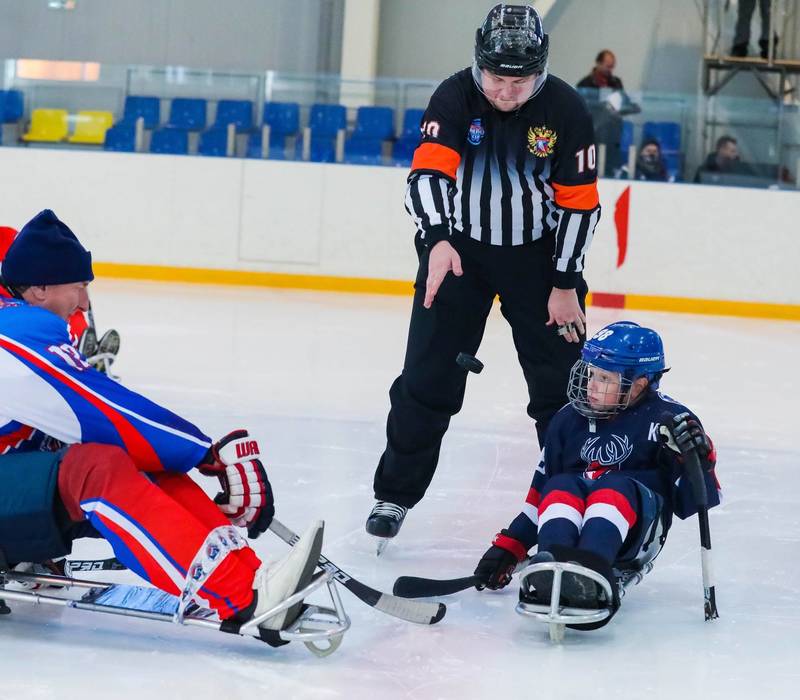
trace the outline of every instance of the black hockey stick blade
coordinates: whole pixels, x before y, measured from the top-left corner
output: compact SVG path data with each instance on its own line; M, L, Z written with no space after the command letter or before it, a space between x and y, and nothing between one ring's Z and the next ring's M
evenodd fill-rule
M402 576L396 579L393 588L393 594L405 598L417 598L450 595L467 589L476 585L479 579L476 575L453 579L441 580L410 576Z
M445 616L446 607L443 603L413 601L402 598L373 589L353 578L321 554L318 565L324 570L333 573L334 579L340 583L364 603L384 613L413 623L429 625L437 623ZM299 539L299 536L279 521L273 518L269 528L275 535L292 547Z
M94 560L61 559L54 562L56 566L62 569L67 576L79 572L104 571L125 570L128 568L115 557Z

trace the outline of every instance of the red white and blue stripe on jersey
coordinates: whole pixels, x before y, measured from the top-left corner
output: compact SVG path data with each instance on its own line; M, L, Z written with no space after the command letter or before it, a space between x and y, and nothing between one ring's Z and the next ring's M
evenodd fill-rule
M67 444L94 442L122 447L132 458L139 469L145 471L187 471L201 462L212 441L191 423L116 382L89 366L72 345L66 323L55 314L18 300L0 298L0 451L12 452L36 449L37 431Z
M552 420L547 433L546 442L521 511L499 538L516 540L527 550L537 544L539 529L559 517L581 529L592 519L602 519L613 525L623 541L636 522L637 514L629 501L614 489L602 487L606 475L618 473L634 479L664 499L666 527L670 525L673 513L683 520L697 512L689 480L682 477L683 467L677 454L663 446L658 439L659 420L665 411L676 414L688 411L685 406L656 391L650 391L639 403L610 419L593 421L580 415L569 404L561 409ZM595 483L585 499L565 490L553 490L545 487L552 477L562 473L579 475ZM721 492L713 466L717 462L713 450L705 476L710 508L721 503ZM627 445L627 450L610 449L620 444ZM609 449L600 449L607 444Z

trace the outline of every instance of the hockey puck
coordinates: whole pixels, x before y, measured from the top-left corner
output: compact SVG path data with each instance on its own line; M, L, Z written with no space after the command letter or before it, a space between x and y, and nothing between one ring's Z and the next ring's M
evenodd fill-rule
M456 359L457 364L464 369L477 374L481 372L484 367L483 363L473 356L463 352L460 352Z

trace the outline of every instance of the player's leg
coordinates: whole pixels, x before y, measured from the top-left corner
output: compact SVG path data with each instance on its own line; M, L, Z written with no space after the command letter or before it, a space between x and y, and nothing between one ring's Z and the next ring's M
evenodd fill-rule
M584 513L583 524L575 551L554 549L557 558L577 563L603 575L612 591L617 587L611 567L624 547L643 531L640 521L640 499L636 481L617 472L607 474L597 481L587 482L586 508ZM562 578L561 594L569 606L593 609L616 604L614 600L609 600L601 585L588 576L565 572Z
M538 507L538 551L547 551L554 545L573 547L577 545L582 531L586 507L587 481L578 474L563 473L555 475L547 480L542 490L540 503Z
M485 283L479 261L473 258L460 242L453 241L462 258L463 275L458 277L450 273L446 276L430 309L423 308L428 262L428 252L421 254L403 371L390 388L391 409L387 421L387 445L374 475L375 498L409 508L421 500L436 470L441 442L451 419L461 408L466 386L466 372L454 361L460 352L477 353L495 293Z
M246 542L229 523L211 528L194 514L195 507L202 512L202 518L210 520L209 500L202 490L177 480L169 486L180 493L181 503L172 498L136 468L125 452L113 446L87 444L70 447L62 460L58 475L59 495L70 518L76 522L86 517L111 544L117 557L132 570L162 590L178 595L188 586L224 619L232 617L243 621L264 612L309 583L321 544L321 524L309 531L287 557L265 571L258 568L259 561L253 552L247 554ZM270 629L279 629L299 614L299 608L266 623Z
M511 327L514 342L529 394L528 414L534 419L540 447L544 444L544 436L552 416L567 403L567 388L570 370L579 357L583 343L567 343L557 332L556 326L545 326L548 319L547 303L552 287L552 261L547 246L536 243L514 249L497 251L505 259L497 267L497 283L500 290L501 310ZM586 283L580 279L577 293L580 306L585 312Z
M531 560L531 564L553 562L555 558L551 551L560 547L575 547L580 537L585 509L585 498L587 491L585 480L578 474L569 474L565 473L556 475L547 480L542 490L538 511L538 552ZM526 595L543 603L550 602L553 580L552 571L544 570L530 574L526 579Z
M169 472L163 472L155 474L148 474L149 478L165 493L191 513L209 530L216 528L229 526L230 522L217 505L188 474ZM237 557L248 567L256 571L261 563L256 554L249 546L242 549L231 552L231 556Z

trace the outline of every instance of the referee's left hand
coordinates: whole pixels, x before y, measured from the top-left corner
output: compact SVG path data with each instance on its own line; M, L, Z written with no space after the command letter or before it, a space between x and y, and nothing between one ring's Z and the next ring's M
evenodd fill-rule
M580 307L575 289L561 289L553 287L548 300L548 310L549 318L546 325L550 326L556 324L559 328L565 326L565 332L560 333L567 342L580 342L580 336L585 335L586 318Z

